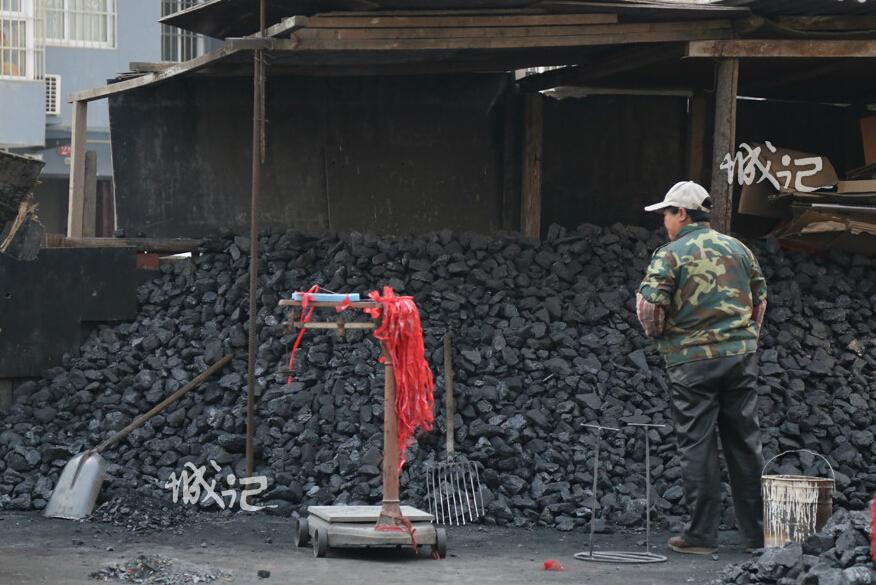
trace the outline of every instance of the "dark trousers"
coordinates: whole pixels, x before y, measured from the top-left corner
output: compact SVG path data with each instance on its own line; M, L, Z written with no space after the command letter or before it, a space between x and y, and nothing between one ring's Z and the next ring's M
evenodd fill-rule
M727 463L735 511L740 532L747 546L763 546L763 508L760 479L764 464L757 411L757 361L755 353L690 362L670 367L668 373L672 386L672 408L683 476L683 484L692 522L683 536L692 545L710 547L717 546L721 507L721 480L716 429L720 432L722 449Z

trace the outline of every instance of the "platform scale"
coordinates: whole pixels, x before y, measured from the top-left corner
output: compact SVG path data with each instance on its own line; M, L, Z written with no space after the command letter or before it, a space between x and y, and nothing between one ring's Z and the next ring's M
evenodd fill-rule
M296 548L312 543L314 557L324 557L331 548L355 548L412 546L415 538L417 548L427 545L431 546L432 557L446 557L447 541L446 532L432 523L433 517L430 513L408 506L401 506L399 497L399 478L395 380L391 356L385 344L380 342L385 366L383 475L383 497L381 506L308 506L308 517L296 519L295 538ZM376 329L375 322L346 322L340 317L334 322L295 322L296 327L308 329L336 329L341 337L349 329ZM334 309L342 305L342 301L310 301L308 307ZM379 308L376 301L355 301L343 304L351 308ZM302 301L283 299L278 304L285 307L302 307ZM399 518L406 518L413 530L413 535L398 523Z

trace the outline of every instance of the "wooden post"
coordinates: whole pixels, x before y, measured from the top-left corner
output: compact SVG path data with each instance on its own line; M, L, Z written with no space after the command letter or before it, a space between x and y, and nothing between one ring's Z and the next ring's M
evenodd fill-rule
M707 102L705 94L701 91L696 91L689 100L688 131L688 179L703 185L704 150L705 142L705 130L707 114Z
M526 95L524 101L524 121L522 187L521 218L521 228L524 236L539 240L541 232L541 165L543 150L543 97L538 93Z
M397 519L401 517L399 485L398 422L395 408L396 402L396 390L392 358L385 343L381 343L385 367L384 420L383 471L383 494L382 507L378 520L378 524L389 525L395 525Z
M512 89L508 89L505 96L503 158L502 181L502 207L500 217L501 230L518 231L522 229L520 208L521 196L521 182L522 158L521 135L522 125L521 120L522 110L521 106L522 98Z
M541 164L543 149L543 104L541 96L538 92L524 96L523 127L523 155L521 217L521 228L524 235L534 239L539 239L541 232Z
M97 153L91 149L85 152L85 167L84 190L82 232L83 237L96 237L97 195Z
M85 199L85 166L87 123L87 101L75 101L72 108L73 112L71 139L71 163L69 183L68 212L68 222L67 233L68 237L82 237Z
M723 233L730 233L731 227L733 192L733 184L728 181L726 170L719 169L726 154L734 155L736 148L736 105L739 71L739 60L734 58L718 60L716 96L715 94L715 123L712 160L711 195L713 200L712 225L715 229Z

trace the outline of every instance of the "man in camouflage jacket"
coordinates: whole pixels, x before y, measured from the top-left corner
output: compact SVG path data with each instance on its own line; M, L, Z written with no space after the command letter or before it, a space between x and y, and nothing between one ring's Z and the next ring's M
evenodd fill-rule
M721 488L716 427L720 433L722 449L727 463L738 526L748 548L759 548L763 542L760 476L764 465L757 412L757 363L755 353L766 304L767 286L758 263L751 251L739 241L709 228L710 198L704 188L690 181L674 185L662 202L644 209L662 212L670 241L655 251L637 296L637 313L647 336L655 338L666 363L672 388L672 411L680 455L684 489L691 516L690 524L682 535L671 538L668 546L679 553L710 554L717 550L718 527L721 517Z

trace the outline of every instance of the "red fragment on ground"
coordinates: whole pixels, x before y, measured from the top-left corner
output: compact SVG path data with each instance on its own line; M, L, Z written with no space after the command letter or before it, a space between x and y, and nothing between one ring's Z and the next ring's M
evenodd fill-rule
M557 561L552 559L544 561L544 569L550 571L565 571L566 567Z

